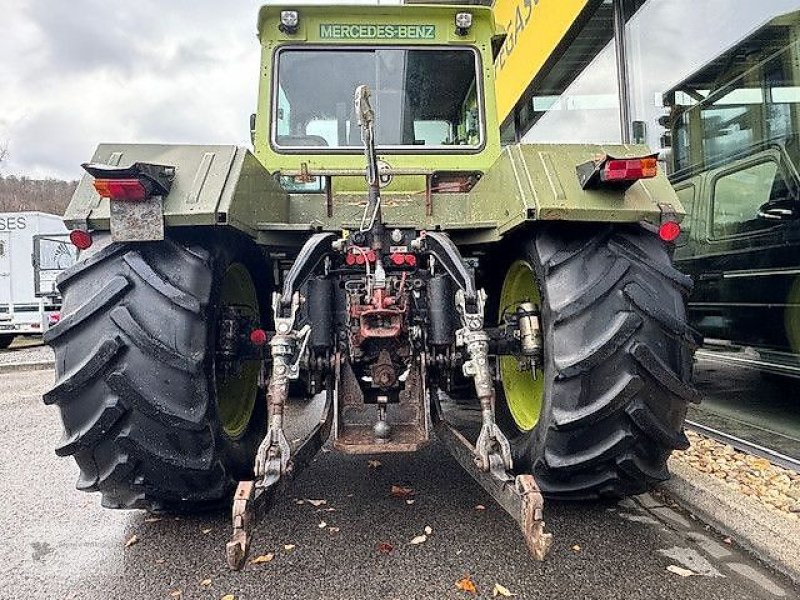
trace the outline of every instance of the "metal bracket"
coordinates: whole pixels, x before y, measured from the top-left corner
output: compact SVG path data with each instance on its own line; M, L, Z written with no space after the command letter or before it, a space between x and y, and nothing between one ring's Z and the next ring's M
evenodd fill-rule
M477 292L474 312L468 308L464 290L457 290L456 295L456 307L464 326L456 332L456 345L466 347L469 358L463 365L462 369L465 377L472 378L481 404L483 424L475 448L475 461L481 471L487 472L496 467L497 458L501 461L502 470L512 470L513 463L509 441L496 424L494 407L495 397L494 382L491 375L489 359L489 336L484 329L485 304L487 297L484 289Z

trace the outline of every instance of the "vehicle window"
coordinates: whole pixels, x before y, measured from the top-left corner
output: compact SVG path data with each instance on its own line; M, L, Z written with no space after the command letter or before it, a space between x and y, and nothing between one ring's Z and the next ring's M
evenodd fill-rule
M695 199L696 188L694 184L691 184L675 189L677 195L686 213L684 220L681 225L682 235L683 239L687 237L690 230Z
M354 114L354 91L364 83L370 87L377 121L375 139L379 147L419 147L480 146L483 136L479 117L477 53L469 48L430 48L408 49L397 48L337 49L290 49L279 52L277 68L277 87L272 128L273 143L278 148L303 148L313 152L313 148L360 148L362 143L357 118Z
M723 175L717 179L714 185L713 198L712 237L718 238L744 234L769 228L775 225L775 221L758 216L759 211L771 203L785 202L789 194L785 180L779 172L777 162L768 161L752 165Z

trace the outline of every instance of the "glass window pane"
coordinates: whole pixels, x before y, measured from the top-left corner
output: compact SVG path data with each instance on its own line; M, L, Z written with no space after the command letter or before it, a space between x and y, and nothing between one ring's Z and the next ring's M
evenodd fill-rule
M616 59L613 37L613 3L609 0L605 0L597 9L561 57L529 94L528 100L519 107L520 130L524 133L523 142L581 143L619 143L621 139Z
M477 54L472 49L436 48L412 49L391 48L349 49L288 49L279 53L277 108L274 115L273 132L275 144L280 147L360 148L362 143L353 99L356 88L365 84L370 87L376 116L376 142L378 146L479 146L483 136L478 115Z
M733 236L768 228L776 225L773 220L759 216L759 212L768 206L772 199L785 199L785 184L778 172L778 164L772 161L749 166L726 174L717 179L714 188L713 202L712 233L714 238Z

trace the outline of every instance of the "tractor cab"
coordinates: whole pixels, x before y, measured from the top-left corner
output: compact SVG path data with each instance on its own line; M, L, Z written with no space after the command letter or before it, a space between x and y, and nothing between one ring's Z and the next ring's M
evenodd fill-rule
M375 144L380 157L381 185L385 196L425 193L469 191L500 154L500 142L494 107L492 42L496 32L491 10L485 7L403 6L364 6L355 11L350 6L306 6L294 11L266 5L260 12L259 33L263 49L263 64L258 113L252 125L256 157L278 175L281 186L291 194L344 194L365 192L363 144L353 100L356 88L368 85L375 114Z

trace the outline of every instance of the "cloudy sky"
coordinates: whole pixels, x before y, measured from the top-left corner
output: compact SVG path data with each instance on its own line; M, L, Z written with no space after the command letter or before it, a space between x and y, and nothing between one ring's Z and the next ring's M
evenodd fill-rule
M160 0L0 0L0 146L8 144L9 156L0 171L37 177L79 178L79 164L89 159L99 141L120 141L184 143L249 143L249 115L255 110L260 55L256 32L257 11L262 2L254 0Z

